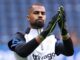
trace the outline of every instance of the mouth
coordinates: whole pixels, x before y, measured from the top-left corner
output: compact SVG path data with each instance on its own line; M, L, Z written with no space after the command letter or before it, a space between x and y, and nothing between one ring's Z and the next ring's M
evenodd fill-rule
M44 20L37 20L41 22Z
M33 28L39 29L37 28L42 28L44 25L44 20L40 19L35 19L37 20L33 23L30 24L34 27Z
M45 21L42 19L37 19L37 21Z
M38 19L35 21L39 24L44 24L44 20L40 19Z

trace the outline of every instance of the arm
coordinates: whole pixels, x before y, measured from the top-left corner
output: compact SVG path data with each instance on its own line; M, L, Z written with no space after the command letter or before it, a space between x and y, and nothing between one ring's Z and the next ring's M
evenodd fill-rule
M26 43L26 39L25 41L24 35L23 35L20 33L16 33L15 37L10 41L9 41L8 45L11 50L15 52L22 57L26 57L34 51L38 46L46 37L47 35L48 37L48 33L49 34L53 31L56 24L57 15L56 17L55 15L49 23L46 29L45 28L43 32L41 32L41 34L33 39Z
M58 21L58 25L60 29L62 37L63 43L57 42L56 45L56 53L58 54L62 53L63 54L67 56L73 55L74 52L73 47L72 39L71 39L67 30L65 22L66 22L65 13L63 7L61 6L59 10L59 17L60 15L59 19L61 20ZM57 53L57 52L58 52L59 53Z
M72 54L74 53L73 46L71 38L66 39L68 40L63 40L63 42L59 40L58 42L57 40L55 47L55 51L56 55L62 54L68 56L74 55Z
M27 43L26 42L25 37L24 39L24 35L21 34L23 33L16 33L15 37L10 41L9 41L8 45L10 49L10 50L14 51L19 55L22 57L26 57L27 56L39 45L36 40L35 38L30 41Z

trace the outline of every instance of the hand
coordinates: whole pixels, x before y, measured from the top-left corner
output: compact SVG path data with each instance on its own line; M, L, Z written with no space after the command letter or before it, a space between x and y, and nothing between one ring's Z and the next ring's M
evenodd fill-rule
M65 12L63 6L60 6L58 11L59 15L58 25L59 25L61 32L62 35L66 35L67 34L66 21Z
M46 37L47 36L53 31L55 27L57 22L59 21L57 19L58 15L57 13L53 18L52 16L52 19L48 24L46 28L45 28L43 32L41 32L40 37L43 41L44 37L45 39Z

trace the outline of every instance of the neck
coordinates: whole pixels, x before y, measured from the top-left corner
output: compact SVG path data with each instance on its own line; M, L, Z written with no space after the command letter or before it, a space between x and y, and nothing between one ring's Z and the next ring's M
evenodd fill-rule
M42 28L30 26L31 29L35 29L40 30L44 28Z
M39 35L43 30L43 28L36 29L34 28L30 28L33 30L37 31Z

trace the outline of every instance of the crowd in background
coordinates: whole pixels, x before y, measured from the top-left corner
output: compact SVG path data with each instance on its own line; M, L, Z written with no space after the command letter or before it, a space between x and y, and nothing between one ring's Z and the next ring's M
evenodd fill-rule
M7 43L13 36L17 31L21 31L22 32L27 28L28 22L26 19L27 11L28 6L33 3L35 2L39 2L45 5L48 12L47 15L48 17L46 21L47 21L46 24L47 24L53 15L55 15L60 4L60 2L61 1L63 5L65 9L67 16L66 14L67 19L68 29L71 35L71 37L73 41L74 46L74 50L75 52L73 56L69 57L64 56L62 55L58 56L57 60L79 60L80 54L80 46L79 48L80 44L80 37L79 39L80 35L80 22L79 24L80 20L80 4L79 0L66 0L62 1L63 0L58 1L60 0L0 0L0 60L13 60L11 59L15 60L15 57L12 51L9 50L7 46ZM57 26L55 30L53 33L57 33L59 30Z

